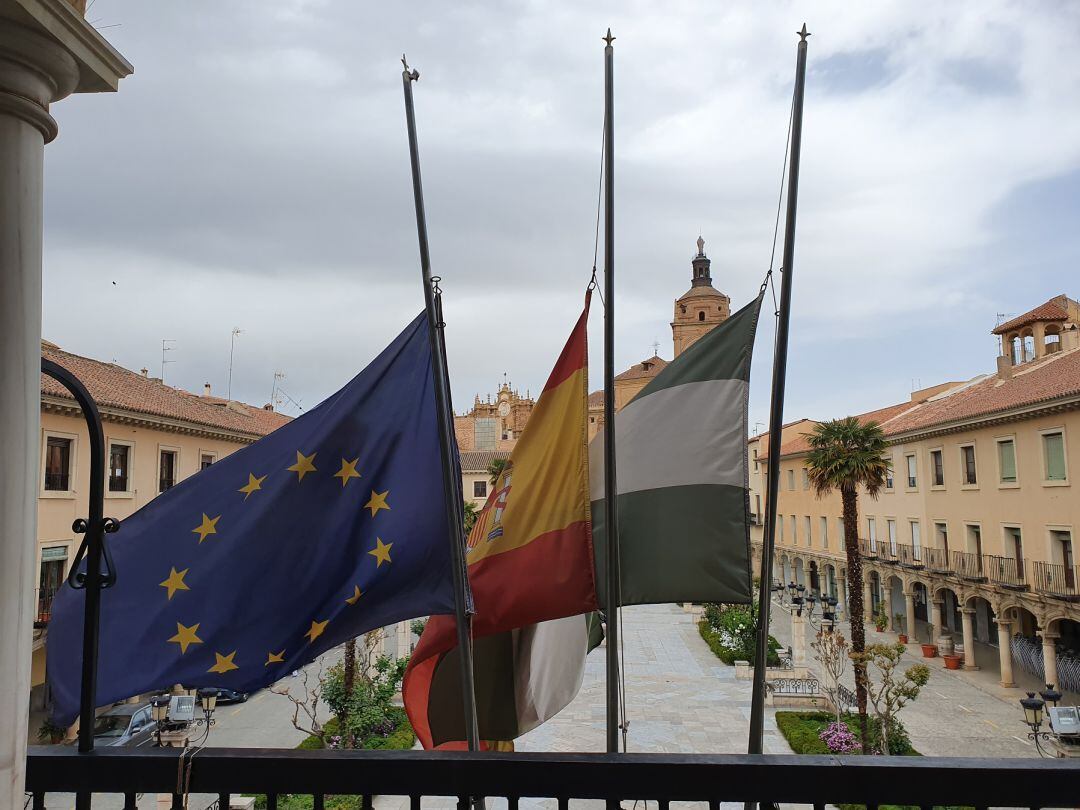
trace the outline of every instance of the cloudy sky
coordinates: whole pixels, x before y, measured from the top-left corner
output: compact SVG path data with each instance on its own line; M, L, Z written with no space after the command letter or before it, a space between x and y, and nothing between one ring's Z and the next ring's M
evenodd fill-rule
M704 235L716 285L741 306L754 295L768 266L793 78L797 29L805 18L811 31L786 417L833 417L902 401L912 389L993 369L996 314L1022 312L1059 293L1080 294L1080 6L1073 3L647 3L358 3L345 0L232 0L226 3L94 0L87 15L136 67L117 94L69 98L54 107L61 136L47 148L44 335L70 351L161 374L161 340L173 340L165 381L193 390L226 388L231 329L238 326L232 396L258 404L269 401L275 370L289 396L309 408L356 374L422 307L400 77L402 50L422 74L416 101L434 269L444 280L451 372L457 409L495 389L505 371L518 388L539 390L576 316L592 264L602 113L602 33L611 25L616 44L618 366L650 356L654 339L670 359L672 302L686 290L697 233ZM759 332L750 423L767 421L772 311ZM591 330L594 387L600 387L601 325L597 307Z

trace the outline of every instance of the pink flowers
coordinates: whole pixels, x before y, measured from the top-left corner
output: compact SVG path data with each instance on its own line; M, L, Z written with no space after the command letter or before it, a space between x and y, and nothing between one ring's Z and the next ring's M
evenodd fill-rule
M840 754L852 753L860 748L855 736L843 722L833 721L819 734L819 738L828 746L830 752Z

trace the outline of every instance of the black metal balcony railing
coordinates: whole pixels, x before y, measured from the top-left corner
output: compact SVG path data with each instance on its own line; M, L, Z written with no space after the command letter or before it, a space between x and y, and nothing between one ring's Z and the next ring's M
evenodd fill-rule
M953 571L962 578L976 580L982 580L986 578L984 571L982 555L970 552L953 551L952 556Z
M925 565L929 570L940 573L948 573L952 571L952 566L950 565L949 554L946 549L934 548L922 548L922 554L925 560Z
M894 543L891 544L887 541L878 543L877 557L879 561L894 564L899 562L899 548L900 544Z
M992 555L985 555L984 571L989 580L994 584L1016 589L1023 589L1027 588L1024 562L1015 558Z
M877 543L870 544L870 541L860 537L859 542L859 555L869 560L877 560L878 547Z
M896 549L896 557L900 564L907 567L916 568L924 568L923 550L921 546L917 546L904 544L897 544Z
M34 629L44 629L48 624L51 617L52 602L59 586L45 588L40 588L35 592L36 600L36 609L34 621Z
M608 800L611 807L619 800L653 800L663 810L673 801L707 801L711 810L719 810L721 802L754 801L803 804L821 808L828 804L930 806L1075 807L1080 761L1040 759L674 754L499 753L246 749L204 749L181 763L178 749L106 748L82 755L63 747L30 747L25 789L33 796L33 808L45 808L45 793L84 791L125 796L125 807L134 808L137 794L172 794L172 808L185 806L178 785L194 794L217 795L219 808L228 808L231 795L265 794L271 810L285 794L312 795L314 808L322 808L327 795L362 795L364 808L372 808L372 796L410 796L410 807L419 810L424 796L458 797L458 808L467 809L469 796L506 797L508 810L517 810L519 798L556 798L559 810L567 810L571 799Z
M1064 599L1080 599L1080 567L1057 564L1039 561L1033 562L1032 583L1034 590Z

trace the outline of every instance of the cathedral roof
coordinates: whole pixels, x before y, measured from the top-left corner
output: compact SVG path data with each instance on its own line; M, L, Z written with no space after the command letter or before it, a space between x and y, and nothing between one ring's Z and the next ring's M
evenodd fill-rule
M677 301L692 298L696 298L710 296L718 296L724 298L728 298L725 294L716 289L711 284L707 286L703 285L697 286L693 286L683 295Z

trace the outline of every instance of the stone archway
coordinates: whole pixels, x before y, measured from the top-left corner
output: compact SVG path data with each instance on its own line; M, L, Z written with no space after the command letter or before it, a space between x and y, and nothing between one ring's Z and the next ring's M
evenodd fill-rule
M1080 621L1061 615L1046 620L1046 628L1043 632L1042 637L1044 660L1044 673L1048 683L1053 683L1060 691L1080 695ZM1077 702L1075 698L1067 702Z
M793 567L794 569L792 581L793 581L798 585L806 585L806 577L804 567L804 563L802 559L796 556Z
M816 560L811 560L808 562L807 579L807 584L808 591L822 593L822 579L818 564Z

